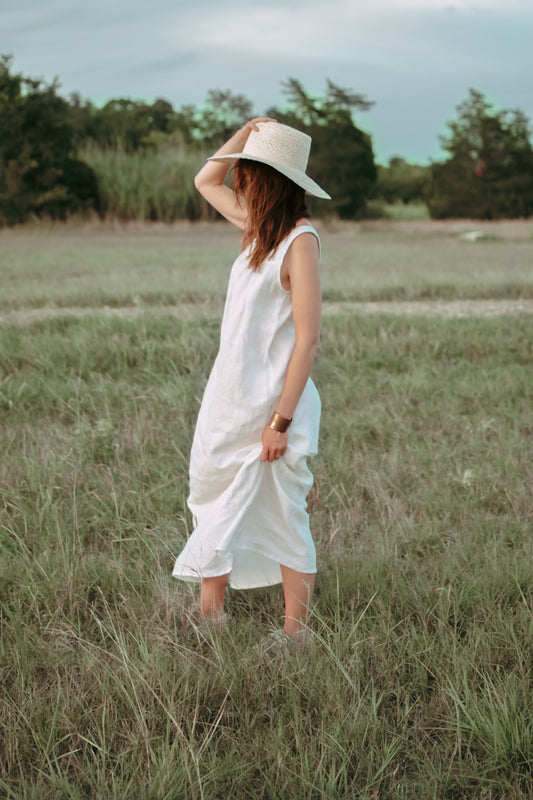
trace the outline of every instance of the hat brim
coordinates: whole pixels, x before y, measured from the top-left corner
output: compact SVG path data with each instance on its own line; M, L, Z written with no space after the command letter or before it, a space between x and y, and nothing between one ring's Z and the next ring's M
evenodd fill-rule
M319 185L303 172L267 159L258 157L244 153L237 153L211 157L206 160L211 161L218 161L243 159L250 160L266 164L287 177L311 195L323 199L333 199Z

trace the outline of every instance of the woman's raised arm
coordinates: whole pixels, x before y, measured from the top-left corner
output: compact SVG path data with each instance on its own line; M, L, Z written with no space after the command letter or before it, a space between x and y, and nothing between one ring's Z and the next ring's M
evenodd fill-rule
M197 189L212 206L231 222L241 229L245 229L246 217L246 208L243 198L239 200L231 189L225 185L224 181L233 163L232 161L218 161L208 160L196 176L194 182ZM213 158L230 154L242 152L251 130L259 130L256 123L274 121L269 118L259 117L248 122L240 129L214 154Z

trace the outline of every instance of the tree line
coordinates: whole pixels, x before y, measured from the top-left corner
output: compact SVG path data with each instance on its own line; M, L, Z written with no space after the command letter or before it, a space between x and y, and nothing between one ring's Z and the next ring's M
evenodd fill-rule
M49 83L14 72L9 55L0 57L0 224L11 225L44 214L61 220L73 213L92 211L121 217L170 221L181 218L193 220L213 215L193 188L193 176L206 157L253 114L252 103L243 95L217 90L210 91L203 106L184 105L177 109L163 98L150 104L128 99L112 99L100 109L74 93L67 99L59 95L57 81ZM319 184L326 186L334 201L313 200L313 215L334 214L345 220L367 216L369 201L388 203L425 202L433 218L464 217L487 219L527 217L533 214L533 155L528 118L519 110L496 111L481 93L471 89L440 142L448 157L423 168L396 156L386 165L376 165L370 136L356 124L356 118L374 105L365 96L340 87L328 80L324 96L314 97L293 77L284 82L285 107L267 109L266 114L312 135L313 143L309 171Z

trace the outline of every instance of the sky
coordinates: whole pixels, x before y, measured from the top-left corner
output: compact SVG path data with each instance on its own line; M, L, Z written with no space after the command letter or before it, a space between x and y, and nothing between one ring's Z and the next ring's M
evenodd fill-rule
M520 108L533 120L533 0L296 0L261 2L251 0L83 0L0 0L0 54L12 54L14 70L49 81L59 78L61 95L75 92L99 105L111 98L124 97L151 102L161 96L177 107L186 104L202 105L210 89L230 90L251 99L256 115L285 102L281 83L289 77L297 78L313 97L325 94L327 77L339 86L364 95L376 105L369 111L356 113L356 123L371 135L377 160L384 163L397 154L420 164L443 157L438 136L447 133L446 123L456 117L456 106L466 98L470 87L482 92L497 109Z

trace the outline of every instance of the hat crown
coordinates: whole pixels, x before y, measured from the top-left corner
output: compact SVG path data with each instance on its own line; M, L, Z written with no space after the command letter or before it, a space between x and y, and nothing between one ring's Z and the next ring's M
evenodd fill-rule
M258 131L251 130L242 153L243 159L248 155L256 159L264 159L275 162L281 166L305 172L307 167L311 144L311 137L304 133L281 123L273 122L257 123Z
M212 156L207 160L220 161L246 159L263 163L273 168L285 176L310 194L323 199L332 199L325 191L306 174L306 170L310 152L311 139L309 135L283 124L274 121L256 123L257 130L252 130L249 134L242 151L238 153L226 153Z

